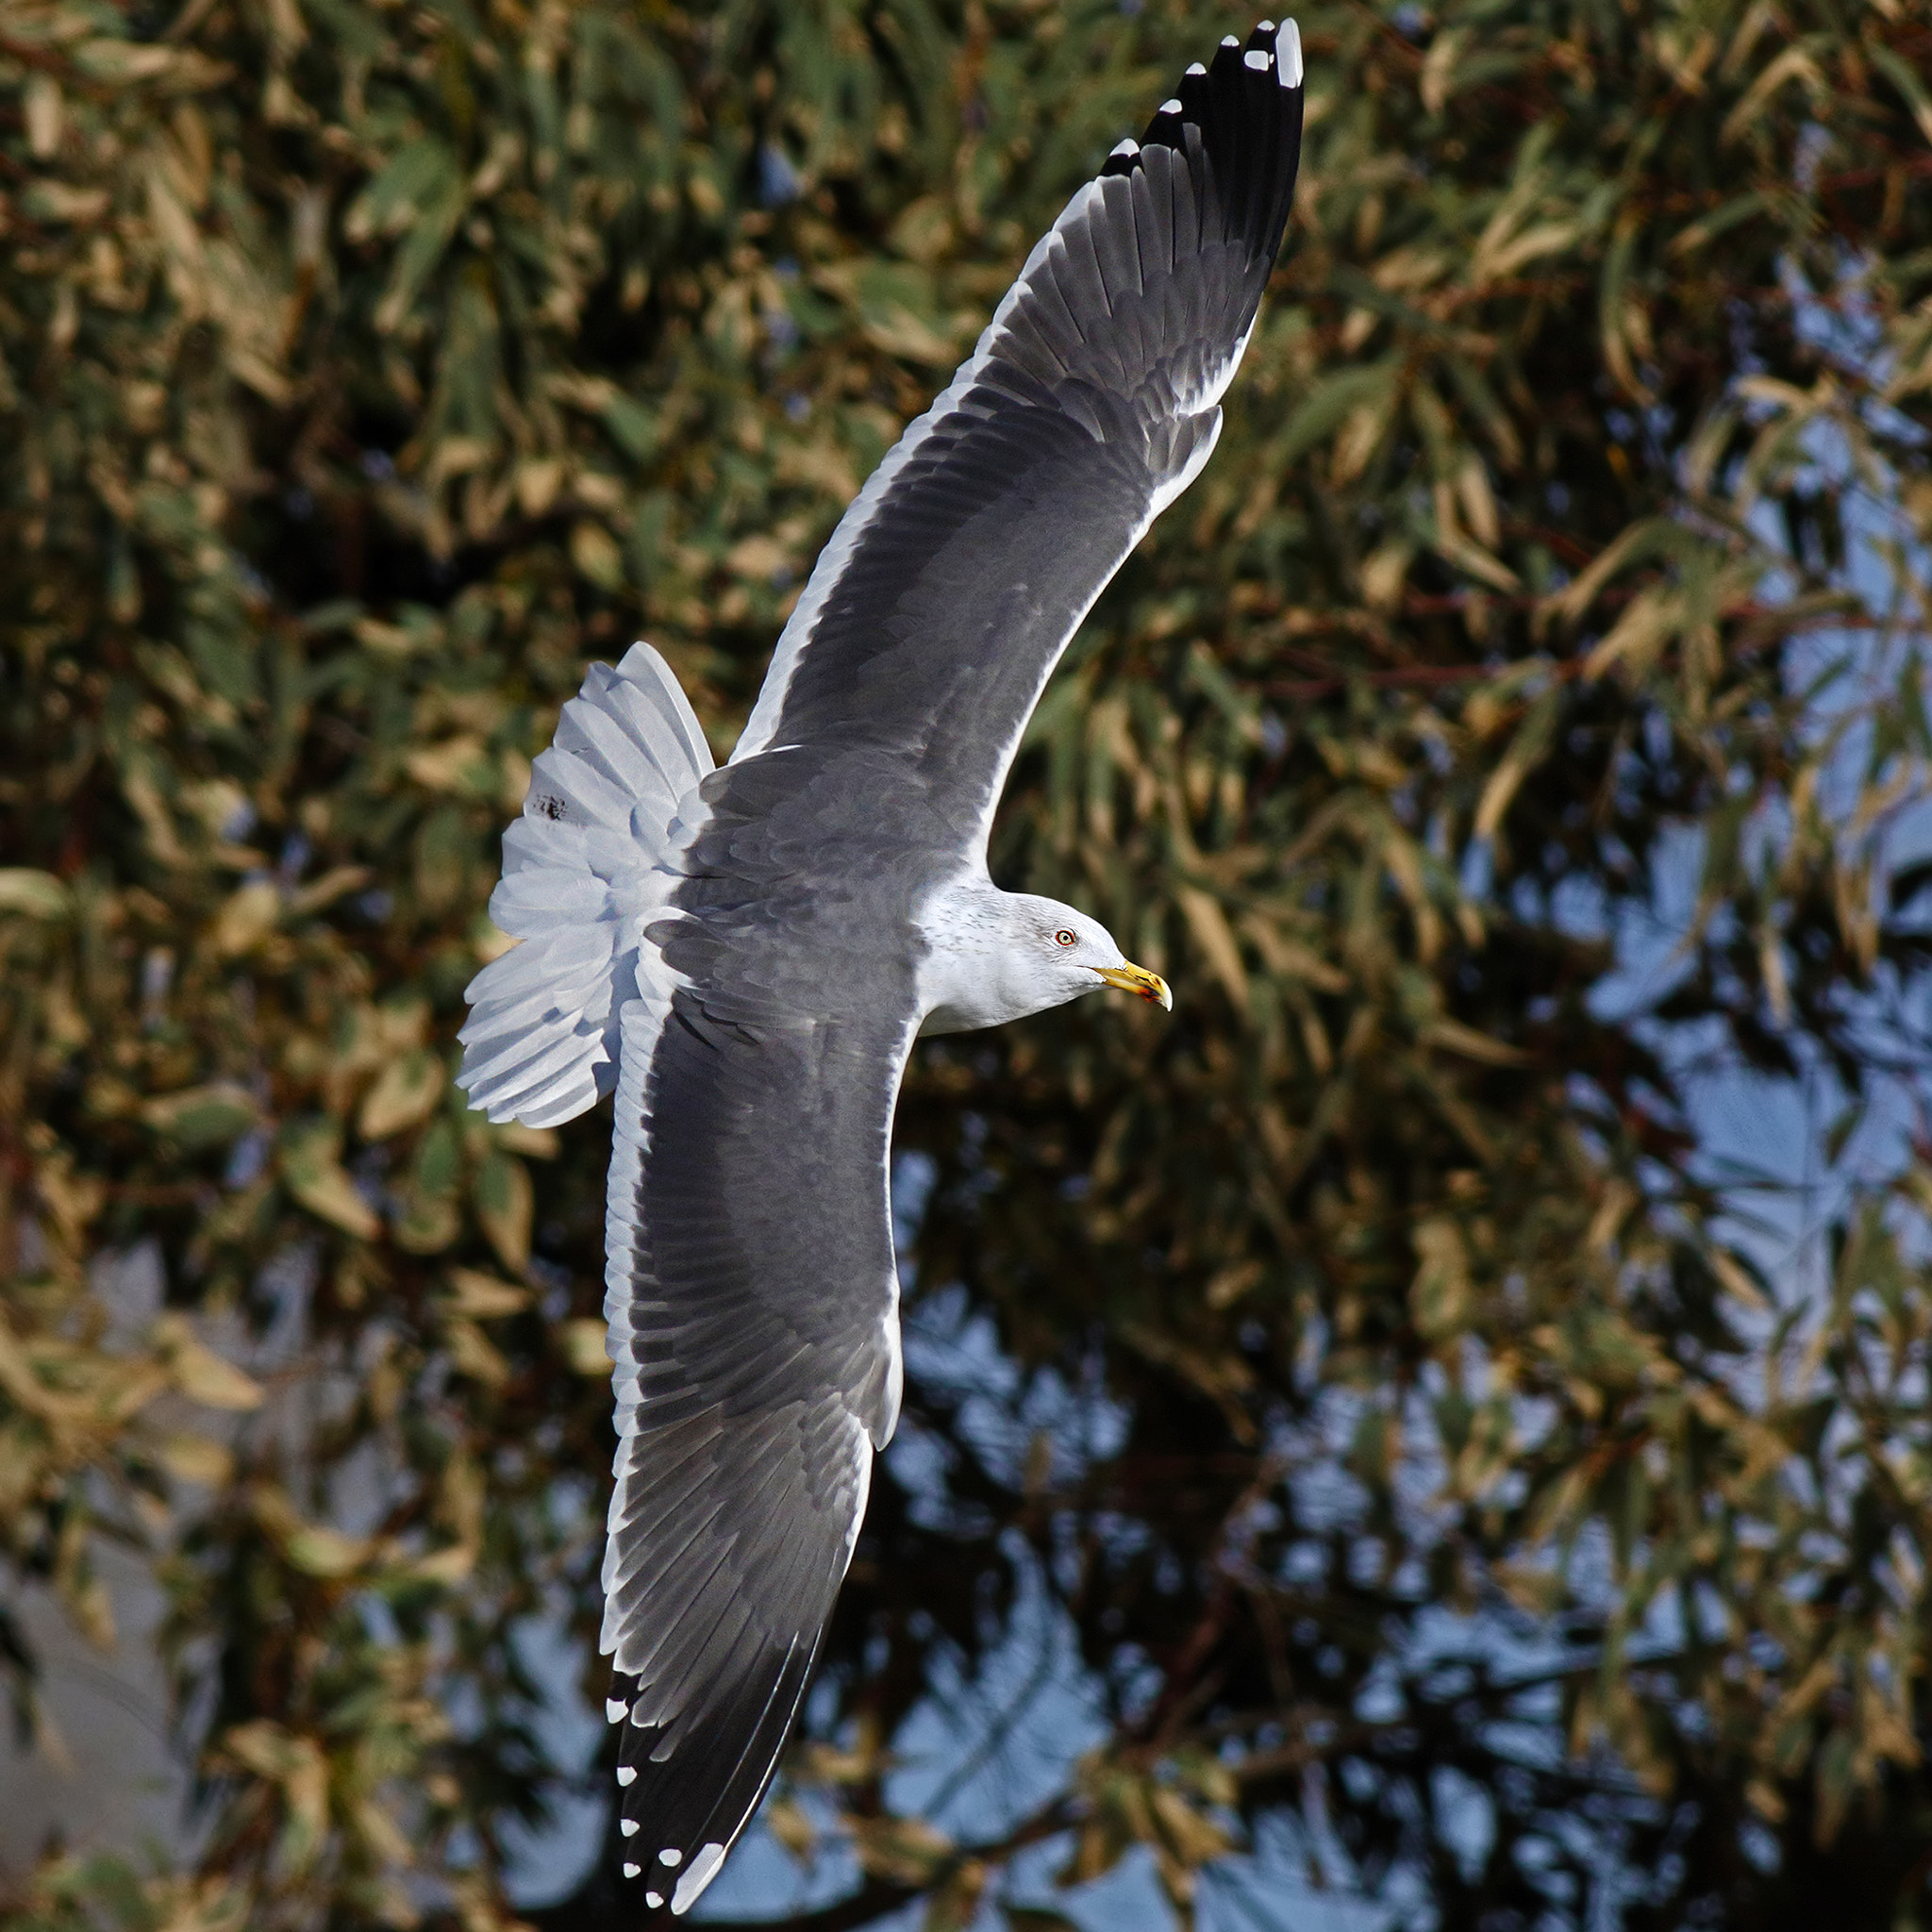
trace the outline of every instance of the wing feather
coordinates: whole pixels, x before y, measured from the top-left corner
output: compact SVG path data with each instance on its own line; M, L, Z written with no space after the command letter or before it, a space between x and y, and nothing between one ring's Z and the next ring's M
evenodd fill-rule
M944 393L901 440L846 512L786 628L732 765L787 747L844 741L898 757L920 774L937 816L981 842L1009 761L1045 679L1088 608L1155 515L1196 475L1219 429L1218 401L1241 356L1289 218L1303 122L1299 50L1291 25L1257 33L1180 84L1178 112L1158 112L1138 148L1126 143L1066 206Z
M486 966L465 990L472 1012L460 1034L465 1055L457 1082L491 1119L553 1126L580 1113L614 1086L620 1013L653 967L641 940L641 916L667 899L677 876L666 864L676 843L678 808L711 766L708 746L668 665L641 642L616 667L591 665L580 694L564 706L554 744L536 758L523 816L506 833L504 874L490 901L493 922L524 943Z
M795 926L721 936L687 913L653 929L673 981L625 1008L607 1233L607 1318L617 1389L619 1440L606 1553L604 1648L614 1657L622 1811L638 1870L676 1912L692 1904L746 1823L774 1769L858 1534L896 1336L896 1286L885 1172L891 1111L913 1025L909 972L873 980L859 1008L885 1020L816 1015L815 974L787 979L812 939Z

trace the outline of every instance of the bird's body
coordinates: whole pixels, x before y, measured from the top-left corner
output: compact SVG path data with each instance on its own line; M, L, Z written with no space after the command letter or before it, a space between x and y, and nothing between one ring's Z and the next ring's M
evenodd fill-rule
M1302 62L1293 26L1264 25L1190 74L1139 144L1124 142L1040 243L958 376L869 479L817 564L730 762L719 768L668 666L645 644L591 675L537 765L491 910L523 942L473 983L461 1083L491 1118L553 1124L615 1089L606 1301L620 1431L604 1575L626 1862L652 1904L685 1911L709 1882L772 1775L858 1537L875 1452L891 1436L903 1385L887 1164L897 1088L916 1036L999 1024L1111 983L1167 1005L1167 988L1074 908L995 888L985 862L991 815L1026 722L1073 630L1146 526L1204 464L1287 219L1300 139Z

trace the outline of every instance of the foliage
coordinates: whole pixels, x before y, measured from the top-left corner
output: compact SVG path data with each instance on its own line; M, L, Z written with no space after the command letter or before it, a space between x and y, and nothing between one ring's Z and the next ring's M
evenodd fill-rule
M1924 544L1932 537L1932 20L1910 0L1453 0L1385 9L1324 0L1302 15L1311 109L1294 235L1206 475L1129 561L1042 705L997 836L1002 880L1077 899L1177 985L1175 1017L1092 1006L920 1055L901 1111L903 1172L923 1176L905 1447L886 1465L775 1830L804 1853L834 1814L863 1875L826 1930L923 1896L937 1928L998 1901L1018 1924L1043 1917L1012 1861L1046 1843L1072 1883L1144 1846L1177 1909L1269 1819L1306 1861L1449 1927L1925 1924L1929 1338L1918 870L1895 863L1925 775ZM546 1134L486 1127L446 1086L503 824L586 660L650 635L727 749L786 608L856 483L951 370L1063 196L1232 21L1200 7L1007 0L267 1L14 0L0 16L0 408L12 458L0 480L0 1530L12 1577L49 1580L85 1626L110 1615L90 1557L106 1537L154 1550L205 1825L192 1874L53 1863L9 1924L504 1924L504 1832L564 1792L517 1633L547 1616L589 1639L608 1430L599 1334L602 1119ZM1043 1589L1096 1685L1104 1737L1044 1799L991 1828L898 1812L889 1748L941 1667L972 1674ZM1807 1269L1749 1226L1695 1095L1717 1066L1835 1096L1834 1155L1864 1148ZM168 1306L139 1338L114 1335L91 1264L143 1241L163 1257ZM1694 900L1643 993L1605 977L1683 877ZM604 1873L550 1924L629 1923ZM0 1622L28 1707L32 1660Z

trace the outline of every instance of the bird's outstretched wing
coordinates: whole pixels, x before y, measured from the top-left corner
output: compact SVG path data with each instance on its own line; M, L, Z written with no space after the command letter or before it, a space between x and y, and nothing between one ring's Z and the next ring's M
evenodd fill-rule
M899 1402L898 1319L886 1165L892 1109L912 1031L907 991L888 1002L908 1014L902 1022L805 1018L758 987L756 968L734 993L682 983L626 1007L607 1222L608 1347L616 1364L619 1443L605 1562L604 1649L614 1656L609 1717L622 1725L618 1774L626 1874L642 1878L649 1903L685 1911L708 1883L765 1790L800 1702L864 1512L874 1448L889 1437ZM695 966L712 943L696 928L668 951Z
M1230 35L1207 67L1192 67L1137 143L1124 141L1043 238L955 380L886 458L839 525L784 632L734 763L789 745L862 744L915 763L936 811L982 841L1025 722L1074 629L1153 519L1196 475L1219 434L1219 399L1240 360L1289 217L1299 156L1304 97L1300 41L1293 22L1257 26L1244 47Z

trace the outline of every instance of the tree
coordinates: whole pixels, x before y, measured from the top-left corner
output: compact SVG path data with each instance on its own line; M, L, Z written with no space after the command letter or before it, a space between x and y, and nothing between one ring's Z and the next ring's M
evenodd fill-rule
M1083 1880L1139 1846L1183 1915L1246 1832L1444 1926L1911 1926L1926 1923L1927 1145L1920 822L1932 410L1932 23L1919 7L1453 0L1303 13L1312 106L1296 225L1208 473L1131 558L1049 691L1001 818L996 875L1086 904L1178 989L1174 1022L1097 1005L920 1053L898 1134L913 1274L906 1446L888 1460L772 1827L788 1845L843 1835L858 1863L824 1932L924 1898L931 1925L1045 1907L1035 1846ZM18 1924L505 1924L504 1833L566 1791L518 1632L549 1615L589 1639L609 1423L598 1326L604 1120L544 1134L486 1127L446 1085L503 823L585 661L651 636L728 749L788 605L856 483L946 376L1062 198L1232 21L1203 8L1008 1L660 5L20 0L4 14L0 758L0 1510L8 1565L99 1626L104 1542L148 1551L170 1595L169 1653L203 1829L178 1873L56 1857L14 1900ZM935 1684L1010 1653L1022 1605L1044 1606L1094 1697L1098 1740L1017 1811L911 1813L891 1749ZM1719 1072L1767 1111L1798 1087L1833 1104L1825 1211L1730 1166L1701 1095ZM132 1343L107 1331L95 1264L144 1242L162 1264L166 1307ZM607 1870L542 1924L630 1923ZM1689 901L1647 981L1630 962L1679 885ZM33 1720L31 1649L0 1612L23 1720Z

